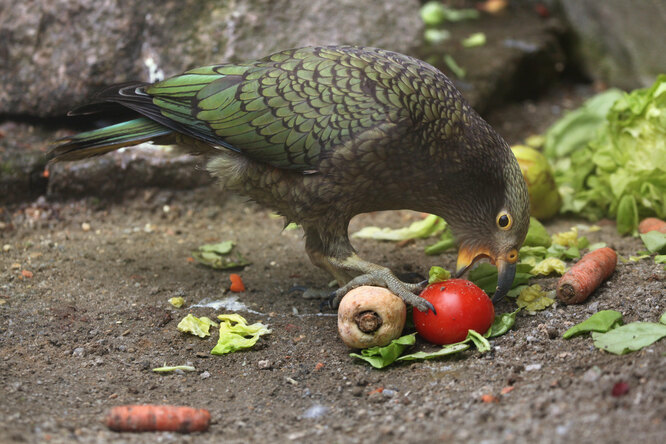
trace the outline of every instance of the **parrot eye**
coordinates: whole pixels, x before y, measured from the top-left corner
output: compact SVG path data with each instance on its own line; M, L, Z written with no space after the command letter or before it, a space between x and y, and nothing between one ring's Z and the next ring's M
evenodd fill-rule
M512 223L512 219L510 215L506 212L502 212L497 215L496 223L499 228L503 230L507 230L511 227Z
M518 259L519 255L517 250L516 249L512 249L507 255L507 261L510 263L515 263Z

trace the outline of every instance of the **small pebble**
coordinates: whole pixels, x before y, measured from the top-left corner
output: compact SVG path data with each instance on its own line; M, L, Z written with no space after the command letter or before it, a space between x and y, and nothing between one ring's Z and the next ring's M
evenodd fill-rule
M81 227L82 231L87 232L91 230L91 225L89 223L85 222L81 224Z
M206 371L204 371L199 375L201 379L206 379L210 377L211 376L210 372Z
M530 364L525 366L525 371L536 371L541 369L542 367L542 365L537 363L538 364Z
M85 349L82 347L77 347L72 351L72 355L77 357L81 357L85 356Z
M271 368L272 367L272 363L268 360L259 360L257 363L257 367L261 370L266 370Z

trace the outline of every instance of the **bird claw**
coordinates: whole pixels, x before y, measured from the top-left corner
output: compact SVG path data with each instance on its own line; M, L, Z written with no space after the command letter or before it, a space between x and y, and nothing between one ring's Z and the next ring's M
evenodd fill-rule
M414 307L420 311L425 312L431 311L436 314L434 306L428 301L418 295L429 282L425 281L415 284L405 283L398 279L391 272L378 272L376 273L369 273L358 276L334 292L322 305L327 304L332 309L336 309L344 296L350 291L355 288L366 285L379 286L384 287L402 299L405 303Z

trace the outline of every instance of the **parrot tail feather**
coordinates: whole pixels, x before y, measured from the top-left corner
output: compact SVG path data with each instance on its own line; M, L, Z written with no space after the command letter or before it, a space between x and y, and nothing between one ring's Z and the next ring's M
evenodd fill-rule
M102 155L120 148L135 145L153 140L158 137L165 136L172 133L172 130L148 118L140 118L101 128L81 133L58 140L58 144L51 149L47 155L48 159L53 162L75 160Z

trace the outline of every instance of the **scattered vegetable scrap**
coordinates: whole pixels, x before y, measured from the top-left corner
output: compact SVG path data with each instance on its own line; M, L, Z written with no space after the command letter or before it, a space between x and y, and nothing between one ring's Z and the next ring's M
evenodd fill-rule
M196 371L196 368L192 366L188 365L170 366L166 366L165 364L165 366L154 368L151 370L154 372L162 373L166 373L176 371L178 370L183 371L192 372Z
M182 297L171 297L173 298L169 298L168 301L170 304L176 308L181 308L185 303L185 299Z
M653 217L649 217L642 220L639 225L638 230L640 234L645 234L651 231L657 231L666 234L666 221Z
M548 307L554 303L554 299L548 296L550 294L544 291L543 291L541 286L537 284L526 287L520 292L516 301L519 308L524 308L529 312L534 312L542 310Z
M248 325L246 319L240 315L236 314L225 314L217 316L221 322L219 328L219 337L217 345L211 350L211 354L216 355L221 355L253 347L261 336L271 333L271 330L265 325L259 322Z
M618 397L626 395L629 391L630 387L628 383L623 381L618 381L620 382L615 383L611 391L611 395L614 397Z
M400 298L384 288L371 286L362 286L349 291L341 300L338 310L338 332L343 342L351 348L362 349L377 346L384 346L400 336L404 327L406 318L406 305Z
M169 431L181 433L203 432L209 428L211 416L208 410L182 406L162 405L148 405L129 405L113 407L107 415L104 421L105 425L113 431L128 432Z
M216 269L226 269L241 268L251 264L241 254L234 249L235 244L231 241L225 241L219 243L202 245L192 252L192 257L200 264Z
M586 320L570 328L563 334L563 338L567 339L582 334L595 331L596 332L606 332L617 326L622 325L622 314L614 310L603 310L596 313Z
M499 399L495 396L491 394L485 394L481 396L481 401L484 403L495 403L499 402Z
M566 331L563 337L569 338L582 333L591 332L595 347L613 354L621 355L644 348L666 337L666 311L661 317L658 323L652 322L633 322L622 326L622 318L619 312L612 310L605 310L597 313L585 321Z
M373 226L367 226L352 234L352 238L360 238L390 241L402 241L410 239L425 238L441 233L447 226L446 222L440 217L433 215L427 215L424 219L417 221L406 227L396 229L384 228Z
M590 252L583 256L583 258L561 277L557 286L557 295L558 299L567 304L579 304L586 300L591 293L604 281L612 275L616 267L617 259L617 255L615 251L607 246Z
M27 278L31 278L35 275L34 274L32 271L24 269L21 272L22 277Z
M181 320L177 326L178 330L184 333L189 333L197 336L203 338L210 335L209 331L211 326L218 326L218 324L207 317L198 318L190 313Z
M231 282L230 289L231 292L244 292L245 290L245 286L242 279L240 275L235 273L231 273L229 277Z

